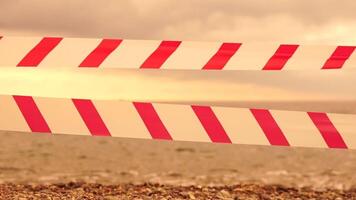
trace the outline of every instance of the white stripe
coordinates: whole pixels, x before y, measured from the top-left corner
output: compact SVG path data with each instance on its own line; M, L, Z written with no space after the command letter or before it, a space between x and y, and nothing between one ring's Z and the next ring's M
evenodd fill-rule
M38 37L3 37L0 41L0 66L17 66L17 65L27 54L29 52L40 42L42 38Z
M94 104L97 110L111 134L112 136L117 137L139 138L143 138L150 139L152 138L147 129L141 118L134 107L134 105L130 102L108 101L93 101Z
M100 67L105 68L139 68L150 55L156 50L160 43L160 41L154 41L150 40L146 41L132 40L123 40L119 46L111 53L101 65Z
M311 120L306 112L286 111L270 111L275 120L278 125L281 129L291 146L310 147L327 147L325 142L320 133Z
M247 144L270 145L266 137L253 116L249 109L241 108L216 107L215 107L213 107L213 110L232 142L232 143Z
M21 112L12 96L4 96L0 95L0 113L1 111L0 118L0 130L11 131L22 131L29 132L31 131Z
M37 105L48 125L53 133L69 134L84 135L90 135L89 131L82 119L79 113L76 109L71 99L44 98L40 98L36 97L34 99Z
M194 113L191 106L185 105L180 105L158 104L153 104L161 120L174 140L187 141L194 141L209 142L211 141L209 137L202 126L199 120Z
M242 43L242 44L237 52L233 55L225 66L224 69L229 70L261 70L272 56L273 56L276 50L278 49L279 45L274 45L252 44L248 44Z
M356 120L356 115L338 114L328 114L328 116L330 120L338 131L344 140L349 149L356 149L356 128L355 124Z
M322 68L324 64L334 51L336 47L337 46L308 46L302 45L304 46L299 46L295 53L293 55L288 61L284 67L283 69L288 70L292 69L293 70L301 70L306 69L311 70L317 70Z
M92 39L64 38L42 61L39 66L44 67L44 66L49 67L64 67L77 68L84 59L98 46L102 39Z
M166 69L202 69L204 66L215 54L219 49L222 43L216 42L193 42L187 41L189 42L182 42L175 52L168 58L161 68Z

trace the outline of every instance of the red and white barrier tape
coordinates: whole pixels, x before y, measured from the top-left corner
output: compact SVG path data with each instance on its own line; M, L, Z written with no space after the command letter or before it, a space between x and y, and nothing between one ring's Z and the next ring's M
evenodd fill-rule
M234 108L184 105L154 104L150 103L89 100L81 99L68 99L42 98L27 96L0 96L0 126L0 130L38 132L47 133L84 134L138 138L149 138L188 141L206 141L224 143L257 144L289 146L344 148L356 149L355 130L354 123L356 119L356 115L318 113L314 112L274 111L259 109ZM254 45L235 43L213 43L166 41L143 41L108 39L35 38L22 38L2 37L0 41L0 66L37 67L78 67L143 68L180 69L251 70L259 69L266 70L299 69L351 69L355 67L356 57L353 53L355 46L310 46L288 45L271 46L265 45Z
M27 37L2 37L0 40L0 66L7 66L78 67L129 68L180 69L233 70L290 70L335 69L352 69L356 68L356 56L354 52L355 46L320 46L288 44L275 45L240 43L202 42L178 41L158 41L107 39L91 39L48 37L41 38Z
M124 102L109 100L97 100L50 98L23 96L0 96L0 130L45 133L54 133L118 137L160 139L168 140L247 144L309 147L336 148L356 149L356 115L311 112L285 111L260 109L217 107L133 102Z

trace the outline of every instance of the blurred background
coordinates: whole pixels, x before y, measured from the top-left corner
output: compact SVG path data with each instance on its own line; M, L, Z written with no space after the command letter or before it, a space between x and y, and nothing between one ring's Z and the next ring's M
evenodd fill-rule
M0 148L0 182L29 183L48 183L84 180L88 182L113 183L131 182L138 183L149 182L185 185L196 184L214 185L256 182L320 188L330 187L338 189L345 189L355 186L356 152L352 150L335 150L210 144L182 142L163 142L114 138L100 138L73 136L53 136L31 135L27 133L1 132ZM20 0L12 1L0 0L0 34L8 36L52 36L75 37L113 37L131 39L155 39L246 42L356 45L356 24L355 1L319 0L312 1L302 0L297 1L285 0L262 1L254 0L209 0L201 1L157 0L145 1L135 0L125 1L109 0L105 1L83 0L72 1L66 0ZM165 85L152 96L142 93L145 89L137 86L148 84L163 85L151 79L153 72L141 73L121 71L122 82L131 81L135 92L117 97L121 99L148 98L163 102L188 101L234 106L251 106L254 100L254 106L288 109L307 110L326 110L332 112L352 113L354 109L355 91L353 73L339 73L291 74L271 73L262 77L260 72L239 74L215 74L192 77L183 73L171 74L164 79ZM180 83L192 84L189 94ZM317 107L311 101L324 102L325 106ZM203 87L208 79L215 87ZM11 92L11 88L1 87L3 92ZM253 87L254 93L246 94L248 88ZM285 100L284 105L275 102L281 98ZM215 95L203 96L213 91ZM183 92L185 99L180 99ZM226 90L231 91L226 96ZM10 77L3 74L3 78Z
M135 0L108 0L104 3L93 0L79 0L74 2L69 0L55 1L33 0L29 1L23 0L10 1L2 0L0 4L1 11L0 16L0 32L4 35L51 35L85 37L118 37L130 39L160 39L228 41L296 43L335 44L350 44L355 42L355 15L354 8L356 3L351 0L340 2L336 0L318 0L312 1L302 0L298 1L286 0L261 1L255 0L225 0L221 1L213 0L200 1L158 0L147 1Z

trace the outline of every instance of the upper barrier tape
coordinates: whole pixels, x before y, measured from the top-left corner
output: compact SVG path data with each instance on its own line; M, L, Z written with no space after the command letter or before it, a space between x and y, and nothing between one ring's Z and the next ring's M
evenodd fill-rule
M39 97L2 95L0 99L0 130L42 133L105 136L183 141L263 145L330 148L356 149L356 115L315 112L286 111L262 109L255 109L208 106L167 104L140 102L129 102L109 100L72 99L64 98L47 98Z
M73 38L49 37L40 38L36 37L0 37L0 66L16 66L29 67L33 66L44 67L90 67L113 68L130 68L169 69L208 70L295 70L340 69L352 69L356 68L356 56L354 52L356 46L321 46L289 44L278 44L272 45L262 44L209 42L173 41L135 40L109 39L95 39Z

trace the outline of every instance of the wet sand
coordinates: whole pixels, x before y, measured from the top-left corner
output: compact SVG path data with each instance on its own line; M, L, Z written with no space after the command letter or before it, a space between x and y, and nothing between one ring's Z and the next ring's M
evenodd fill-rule
M67 183L71 181L78 182L109 184L134 183L134 184L153 183L184 186L194 185L215 186L252 183L263 184L277 184L289 187L310 187L317 190L326 188L343 190L352 188L356 186L356 151L350 150L336 150L305 148L270 147L260 146L212 144L207 143L177 142L81 136L53 135L1 132L0 148L0 183L29 184Z

